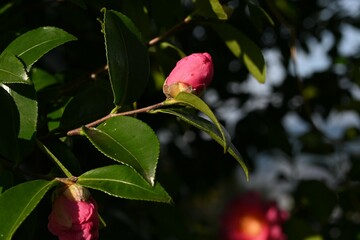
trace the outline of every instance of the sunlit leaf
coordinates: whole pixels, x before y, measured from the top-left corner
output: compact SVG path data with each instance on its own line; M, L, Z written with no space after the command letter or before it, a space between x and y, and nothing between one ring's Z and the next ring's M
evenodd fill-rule
M103 29L105 40L107 61L110 80L112 87L114 99L114 104L118 106L122 106L125 104L130 104L134 102L142 95L149 77L150 70L147 49L141 39L140 33L131 20L120 12L109 10L104 10L104 16Z
M196 9L195 10L195 15L199 15L210 18L214 18L222 20L227 20L228 18L228 16L223 7L219 1L220 0L196 0L195 5Z
M236 28L228 24L222 23L214 23L210 25L218 34L222 38L229 49L235 56L243 61L249 71L259 82L264 83L266 78L266 68L265 61L260 48L245 35Z
M120 162L132 167L144 177L149 183L154 184L156 168L159 154L159 142L157 137L153 130L145 123L133 117L120 116L118 117L114 117L107 120L102 124L95 128L83 128L82 130L85 135L95 146L100 152L116 161Z
M25 70L24 66L20 60L13 54L7 51L4 51L0 56L0 83L18 83L31 84L31 82Z
M54 186L55 181L38 180L34 180L17 185L7 190L0 195L0 238L6 240L10 240L17 229L20 225L32 211L37 205L51 187Z
M83 174L79 177L77 183L83 186L90 188L99 190L113 196L122 198L138 200L154 201L158 202L171 203L172 199L162 187L159 183L155 183L153 187L146 181L136 172L131 168L125 165L112 165L105 167L94 169Z
M35 62L45 54L54 48L59 46L67 42L72 41L77 39L74 36L68 33L61 29L54 27L41 27L36 29L29 31L21 35L9 44L5 50L15 55L23 61L28 70Z

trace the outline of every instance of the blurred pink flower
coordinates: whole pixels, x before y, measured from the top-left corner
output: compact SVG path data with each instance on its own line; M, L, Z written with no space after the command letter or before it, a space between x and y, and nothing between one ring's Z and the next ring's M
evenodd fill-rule
M97 205L94 199L90 195L90 194L86 189L74 184L70 186L80 187L82 191L67 191L70 189L66 189L65 192L56 197L53 203L52 210L49 216L48 228L51 233L58 236L59 240L97 240L99 236L98 230L99 228L99 222L97 210Z
M224 240L286 240L287 238L282 229L282 225L288 217L288 213L280 210L274 202L266 202L261 199L259 194L254 192L250 192L237 198L226 207L221 224L221 239Z
M211 83L213 76L213 64L212 59L209 53L194 53L178 61L175 67L171 72L167 78L164 84L163 89L164 94L168 97L175 97L178 93L183 91L193 93L198 95Z

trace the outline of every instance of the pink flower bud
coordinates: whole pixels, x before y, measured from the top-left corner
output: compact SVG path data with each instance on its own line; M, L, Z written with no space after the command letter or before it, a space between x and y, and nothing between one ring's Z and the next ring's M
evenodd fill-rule
M66 186L62 193L57 196L53 202L52 211L49 216L48 228L51 233L58 236L59 240L97 240L99 236L98 232L99 226L99 222L96 202L90 195L89 191L85 188L76 184L71 184L73 185Z
M213 76L213 65L211 56L207 53L196 53L188 56L178 61L175 67L171 72L165 81L163 86L163 90L164 94L168 97L174 97L180 92L186 92L193 93L199 96L205 88L211 83Z
M236 199L228 205L224 213L221 224L221 239L226 240L286 240L286 236L282 230L282 223L287 219L287 213L279 209L275 203L271 202L265 202L258 193L250 192Z

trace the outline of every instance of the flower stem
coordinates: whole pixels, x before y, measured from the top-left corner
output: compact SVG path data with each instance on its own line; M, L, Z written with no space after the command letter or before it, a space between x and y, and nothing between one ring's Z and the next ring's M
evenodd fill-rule
M192 20L191 16L187 16L183 21L177 24L171 28L170 29L159 36L154 38L148 42L148 46L151 46L156 44L162 41L177 31L181 28L183 27L192 21Z
M55 164L59 167L68 178L71 178L73 176L60 161L43 143L38 140L36 140L36 142L38 146L47 156L53 160Z

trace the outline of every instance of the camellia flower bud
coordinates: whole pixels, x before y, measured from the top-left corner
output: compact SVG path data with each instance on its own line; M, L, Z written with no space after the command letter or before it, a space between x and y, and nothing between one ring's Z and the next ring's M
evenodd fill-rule
M99 220L97 210L97 205L95 201L91 196L89 191L85 188L77 184L72 184L58 190L59 192L55 198L53 204L52 211L49 216L48 228L51 233L58 236L59 240L97 240L99 236L98 230L99 228Z
M178 61L175 67L171 72L165 81L163 87L163 91L166 96L170 98L176 96L180 92L186 92L193 93L199 96L207 86L211 83L213 76L213 63L210 54L206 53L194 53Z
M283 232L282 228L282 224L288 217L288 213L280 210L274 202L266 202L261 199L259 194L254 192L250 192L238 198L237 198L227 206L221 224L221 239L226 240L287 240L286 236Z

